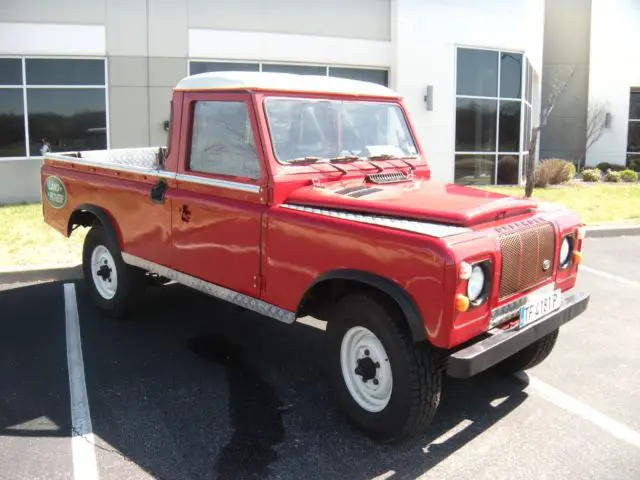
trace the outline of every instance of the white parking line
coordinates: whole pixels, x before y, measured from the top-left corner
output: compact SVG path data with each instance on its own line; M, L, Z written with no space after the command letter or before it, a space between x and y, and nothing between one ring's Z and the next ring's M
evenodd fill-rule
M69 381L72 428L72 448L74 479L79 480L98 480L98 475L93 434L85 380L80 331L75 288L75 284L64 284L66 326L67 357Z
M520 371L514 375L524 383L528 383L528 387L543 398L561 408L579 416L619 439L640 449L640 434L627 426L601 413L580 401L566 394L537 378Z
M606 272L582 265L578 268L587 272L606 278L617 281L636 288L640 288L640 283L617 276Z

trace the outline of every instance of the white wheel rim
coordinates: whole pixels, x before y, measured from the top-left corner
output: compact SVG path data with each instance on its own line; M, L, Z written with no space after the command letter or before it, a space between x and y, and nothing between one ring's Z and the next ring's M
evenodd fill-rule
M344 335L341 343L340 358L343 377L348 390L353 398L364 410L374 413L382 411L387 405L391 397L393 382L391 367L387 354L381 342L371 331L366 328L358 326L350 328Z
M117 292L118 280L117 271L113 257L107 248L102 245L98 245L93 250L91 258L91 270L93 282L99 294L105 299L109 300L113 298Z

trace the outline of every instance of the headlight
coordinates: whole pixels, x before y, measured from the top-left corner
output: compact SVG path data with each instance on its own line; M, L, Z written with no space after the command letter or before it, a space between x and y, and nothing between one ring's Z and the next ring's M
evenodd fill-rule
M471 274L468 281L467 288L467 295L470 301L474 302L478 300L484 292L485 282L486 281L485 274L483 267L479 265L475 265L472 269Z
M562 241L560 252L560 255L559 259L561 267L566 267L570 260L570 256L572 248L570 239L566 236Z

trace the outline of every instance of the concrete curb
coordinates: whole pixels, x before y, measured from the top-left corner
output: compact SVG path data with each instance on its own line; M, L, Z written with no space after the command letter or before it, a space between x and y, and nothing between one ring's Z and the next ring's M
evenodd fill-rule
M35 282L73 281L81 279L83 276L81 265L72 265L70 266L45 266L23 267L17 267L11 270L0 269L0 284L26 283Z
M586 232L586 238L602 238L624 236L633 236L640 235L640 225L636 224L632 224L628 225L602 226L587 227Z

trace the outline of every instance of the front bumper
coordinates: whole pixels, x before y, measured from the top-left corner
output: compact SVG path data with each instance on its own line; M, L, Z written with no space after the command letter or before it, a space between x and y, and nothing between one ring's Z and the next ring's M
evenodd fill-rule
M551 333L561 326L584 312L588 305L591 295L581 292L564 294L560 308L551 314L520 330L503 331L498 329L490 336L471 345L455 352L448 357L446 371L449 376L460 378L466 378L480 373L521 350L539 339Z

